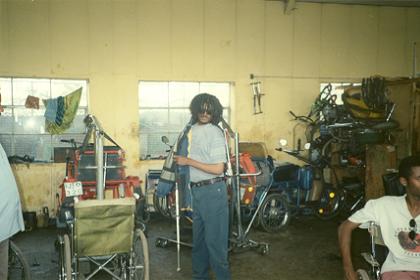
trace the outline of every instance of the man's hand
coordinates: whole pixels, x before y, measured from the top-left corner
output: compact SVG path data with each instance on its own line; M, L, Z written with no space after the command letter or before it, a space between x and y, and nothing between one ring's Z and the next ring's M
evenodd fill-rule
M210 174L219 175L223 174L224 168L224 164L223 162L214 164L208 164L200 162L188 157L176 155L174 155L174 160L177 165L184 166L191 166L195 168Z
M177 164L182 166L189 165L190 165L189 162L190 159L186 157L177 155L174 155L174 159L176 163Z

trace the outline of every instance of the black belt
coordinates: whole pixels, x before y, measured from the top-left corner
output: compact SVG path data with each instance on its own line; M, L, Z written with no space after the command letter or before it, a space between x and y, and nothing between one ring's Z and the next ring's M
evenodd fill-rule
M199 187L203 186L210 185L214 184L218 182L224 181L226 179L223 177L216 177L211 179L205 180L204 180L197 182L190 182L190 186L193 187Z

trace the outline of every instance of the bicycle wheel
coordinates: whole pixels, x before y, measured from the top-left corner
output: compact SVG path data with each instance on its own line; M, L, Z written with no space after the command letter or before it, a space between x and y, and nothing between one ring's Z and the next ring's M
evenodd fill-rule
M16 278L16 279L20 278L25 280L29 280L31 279L30 272L30 268L22 252L16 244L11 240L9 242L9 251L8 262L9 274L9 278L13 279Z
M136 229L135 233L133 245L134 246L133 250L131 254L129 271L129 275L128 279L133 280L149 280L149 254L147 238L146 237L142 230Z
M272 193L267 196L264 200L261 206L259 216L259 223L264 230L268 232L277 232L285 228L290 221L291 215L288 203L286 198L282 194L278 193Z

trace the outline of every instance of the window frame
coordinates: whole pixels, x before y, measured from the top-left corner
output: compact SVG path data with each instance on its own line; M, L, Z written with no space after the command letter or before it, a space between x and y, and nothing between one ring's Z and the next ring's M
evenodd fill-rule
M232 108L232 100L234 83L230 81L191 81L169 80L138 80L138 94L139 132L139 160L159 160L164 159L174 141L188 121L190 116L189 105L193 97L201 93L206 92L203 88L216 85L228 88L227 96L222 98L218 97L222 104L225 119L227 123L230 123ZM167 95L167 102L166 106L160 105L157 106L143 105L141 100L142 98L142 83L154 83L159 84L167 90L163 95ZM162 129L157 126L152 126L154 131L145 132L142 128L142 114L147 110L161 110L166 112L167 122L167 127ZM192 85L197 84L197 89L191 96L191 92L183 95L182 97L184 102L184 106L170 106L171 92L174 94L180 89L173 88L179 83L181 87L187 84ZM142 152L143 141L144 137L150 136L153 137L153 135L158 139L157 137L168 136L170 139L169 145L166 145L160 141L153 141L160 149L162 153L152 153L155 151L150 151L150 146L146 152ZM172 127L173 121L171 122L171 113L178 111L188 111L188 119L183 119L183 123L174 126L179 129L169 129ZM222 93L215 94L209 91L210 94L221 95ZM187 99L184 97L190 97Z
M43 125L35 126L41 130L39 132L25 131L24 128L16 128L16 121L19 116L15 113L20 110L26 114L20 115L23 119L27 113L31 117L43 117L45 121L44 113L46 108L42 100L46 99L55 98L70 93L78 87L78 82L82 88L82 94L75 118L84 118L89 112L89 79L83 78L67 78L29 77L4 76L0 76L3 85L9 84L9 88L6 88L9 100L5 102L5 91L0 89L2 100L1 104L5 111L7 111L12 120L9 130L0 128L0 138L10 138L10 143L8 147L1 143L8 156L17 156L22 157L26 155L32 156L35 160L31 163L52 163L56 162L54 152L56 148L60 148L65 149L70 147L68 143L61 143L61 139L74 139L78 142L83 139L86 129L72 126L66 131L61 134L55 135L50 134ZM26 137L36 139L43 150L39 153L36 151L32 151L31 155L27 154L19 154L19 150L29 150L24 145L20 145L17 139ZM17 88L26 82L32 84L41 83L45 83L48 90L48 96L39 93L37 88L27 91L23 94L18 92ZM39 109L26 108L24 103L21 102L31 95L39 98ZM66 82L70 92L62 92L66 87ZM47 144L41 144L44 140ZM36 153L35 157L32 153ZM35 150L40 147L36 147Z

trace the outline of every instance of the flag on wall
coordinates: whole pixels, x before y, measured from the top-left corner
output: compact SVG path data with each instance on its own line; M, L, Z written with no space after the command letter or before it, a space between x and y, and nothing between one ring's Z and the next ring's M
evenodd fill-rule
M46 110L44 114L46 126L46 130L51 134L61 134L70 127L72 123L77 112L81 96L82 91L82 87L65 96L51 99L43 100Z

